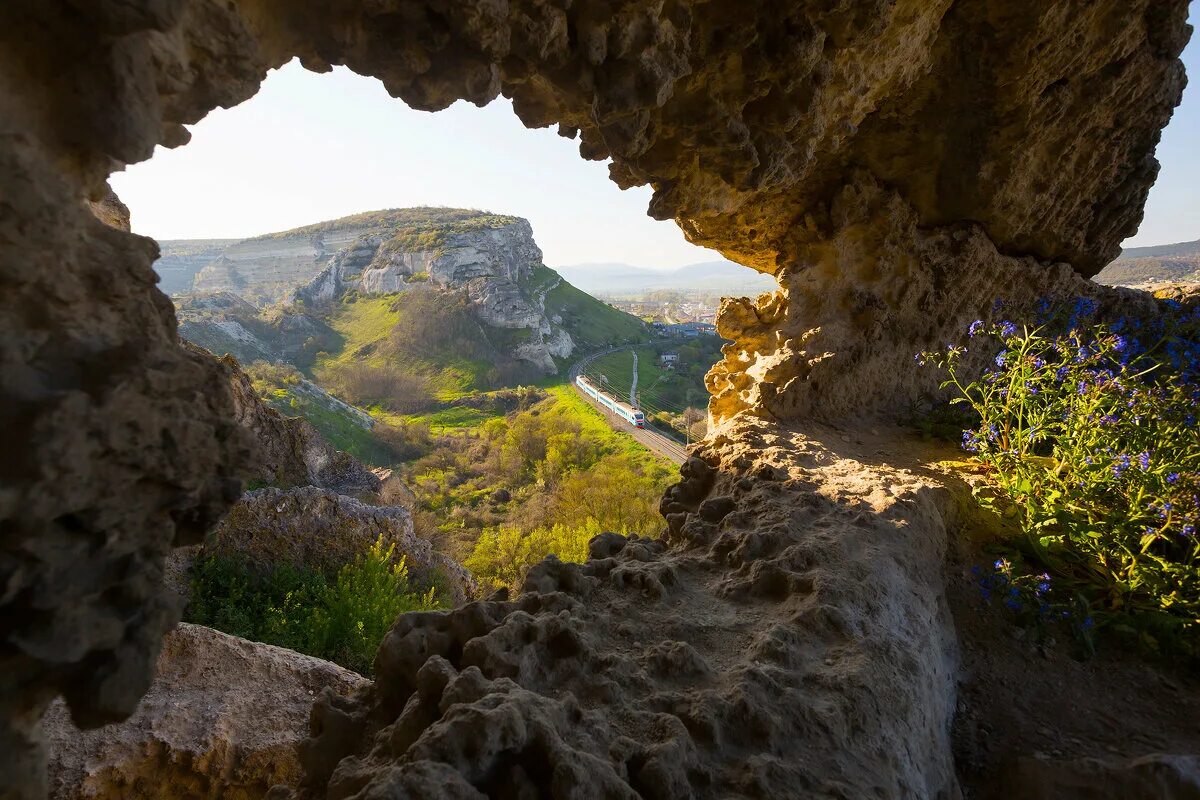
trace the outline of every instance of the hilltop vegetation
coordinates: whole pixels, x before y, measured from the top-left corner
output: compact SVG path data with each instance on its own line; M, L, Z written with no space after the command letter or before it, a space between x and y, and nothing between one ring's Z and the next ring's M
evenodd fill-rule
M256 237L258 239L275 239L299 236L314 236L354 229L384 234L398 249L423 250L431 249L443 243L452 235L505 227L522 221L519 217L494 214L480 210L442 207L414 207L412 208L387 209L364 212Z

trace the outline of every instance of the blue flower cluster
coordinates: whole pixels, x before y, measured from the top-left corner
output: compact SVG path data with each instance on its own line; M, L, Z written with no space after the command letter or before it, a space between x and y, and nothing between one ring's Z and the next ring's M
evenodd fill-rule
M1005 608L1027 621L1041 625L1053 621L1074 622L1077 614L1070 604L1055 599L1052 579L1048 571L1037 574L1023 573L1016 565L1006 558L996 559L989 567L978 565L972 566L970 572L981 599L986 603L991 603L995 598L1001 600ZM1094 619L1089 613L1080 614L1077 624L1086 631L1094 626Z
M950 346L944 353L924 353L918 358L946 370L957 401L978 416L979 425L961 432L961 446L988 466L988 482L996 494L980 495L981 502L1005 513L1015 509L1024 521L1025 556L1053 570L1064 558L1088 569L1054 573L1082 597L1092 598L1074 610L1078 631L1093 625L1086 613L1088 601L1122 609L1122 613L1159 612L1193 626L1200 655L1200 440L1196 430L1200 400L1200 305L1186 309L1168 302L1169 313L1153 318L1100 319L1101 307L1093 298L1079 298L1065 305L1043 300L1037 304L1037 322L1032 328L1017 306L996 301L992 323L975 319L966 329L968 338L994 337L976 349L996 354L975 380L963 376L965 347ZM989 570L977 568L976 580L985 598L998 597L1013 613L1041 615L1051 590L1050 574L1019 576L1001 560Z

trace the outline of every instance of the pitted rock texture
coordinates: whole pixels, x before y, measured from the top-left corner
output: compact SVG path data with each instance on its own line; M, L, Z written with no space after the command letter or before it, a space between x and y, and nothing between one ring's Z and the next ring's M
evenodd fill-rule
M652 216L676 220L691 240L761 270L785 275L810 269L805 253L836 247L838 198L858 185L892 192L918 229L935 235L971 222L1001 255L1028 261L1030 282L1054 281L1040 265L1062 262L1081 276L1096 273L1135 229L1157 168L1152 151L1185 83L1179 55L1189 36L1186 0L1050 0L1032 5L990 0L744 0L435 2L414 0L297 4L291 0L46 0L0 5L0 416L9 439L0 499L0 611L6 620L0 652L0 778L24 796L41 793L36 721L53 696L65 692L76 720L92 725L127 715L148 683L155 652L170 618L158 580L167 548L198 538L236 498L246 450L220 370L178 348L171 305L154 286L154 243L99 222L87 204L104 200L111 171L188 141L185 125L252 96L268 70L298 56L312 70L343 63L416 108L436 111L461 98L482 105L504 91L527 126L558 124L561 134L579 137L584 158L612 159L610 174L618 186L653 185ZM788 393L772 412L840 416L863 370L852 360L843 372ZM919 268L934 277L931 301L938 309L954 305L970 269L949 252ZM914 398L906 373L879 371L859 411L896 411ZM907 302L898 308L890 346L910 357L930 330ZM831 366L860 348L874 314L818 342ZM937 747L882 780L936 784L944 767ZM820 311L851 319L858 303L853 281L834 280ZM781 391L742 386L728 368L718 376L737 388L730 410ZM907 267L889 259L882 272L903 284ZM755 381L770 365L749 358L746 376ZM864 668L895 668L892 652ZM765 759L745 769L769 773L776 763ZM872 250L855 268L875 269ZM782 343L755 349L781 354Z
M153 683L130 720L95 731L79 731L61 702L53 704L44 722L50 749L50 797L56 800L161 800L165 798L209 798L213 800L250 800L263 797L274 784L296 785L302 775L295 748L306 738L312 699L326 688L336 696L347 696L370 685L368 680L337 665L278 647L251 642L204 627L182 623L165 638Z
M259 456L254 477L259 482L282 488L311 485L354 497L373 497L378 495L382 484L377 475L351 455L335 448L320 435L312 425L302 418L284 416L264 404L257 395L248 376L233 357L227 355L218 360L226 374L233 396L235 420L252 434L259 445ZM202 348L185 342L185 347L201 356L216 360L212 354Z
M474 602L455 611L402 615L384 641L375 662L377 684L354 702L325 697L314 709L314 738L302 748L309 797L645 797L955 797L956 788L949 742L957 654L939 569L946 545L942 491L909 471L864 465L799 434L764 424L729 427L683 466L684 480L663 500L671 534L661 541L602 534L590 543L591 560L581 566L550 559L530 570L521 597Z
M1080 276L1065 263L1045 264L1030 256L1017 257L1002 255L977 223L923 229L912 209L895 193L863 177L834 200L830 215L835 235L798 249L798 265L778 273L783 290L752 299L725 298L718 313L718 332L734 342L724 348L724 358L706 376L712 418L720 420L745 412L783 419L807 418L848 419L889 407L905 413L917 402L935 397L939 371L914 367L917 352L942 348L948 343L970 345L964 368L981 367L996 354L970 341L966 330L974 320L1034 319L1037 302L1095 298L1101 317L1149 317L1161 312L1152 297L1142 292L1101 286Z
M436 583L447 587L455 604L464 602L476 593L476 585L470 573L448 556L434 550L428 542L414 534L411 514L402 507L374 506L315 486L305 486L284 490L269 487L248 492L233 506L200 553L232 557L244 563L261 566L287 564L296 567L310 567L335 573L343 565L352 562L378 540L395 547L395 558L405 557L411 579L421 585Z

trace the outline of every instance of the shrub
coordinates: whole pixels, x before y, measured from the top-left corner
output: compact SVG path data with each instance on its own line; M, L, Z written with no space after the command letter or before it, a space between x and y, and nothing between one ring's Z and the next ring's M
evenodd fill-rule
M1066 594L1083 594L1098 623L1127 631L1138 629L1144 642L1157 648L1168 642L1193 651L1200 629L1200 540L1195 532L1200 511L1200 439L1195 428L1200 385L1200 313L1180 314L1153 324L1123 321L1109 325L1087 322L1095 306L1085 299L1077 303L1064 333L1053 322L1027 329L1006 321L989 327L979 320L968 330L972 337L995 336L1004 347L980 378L969 381L962 373L963 347L951 346L945 352L919 354L919 362L933 361L949 373L944 386L955 390L953 403L966 404L978 417L978 426L963 432L962 444L988 467L989 488L977 493L986 505L1002 504L1020 517L1025 535L1020 553L1060 581Z
M363 406L379 405L398 414L414 413L430 409L434 404L433 392L428 377L390 365L378 366L357 362L346 364L337 364L326 368L320 376L322 380L333 392L352 404Z
M441 606L435 590L415 591L409 584L405 559L394 560L394 545L384 545L382 539L331 576L316 570L281 565L259 571L236 559L214 555L199 560L190 568L191 598L184 618L188 621L209 626L226 633L288 648L331 661L368 676L376 649L397 616L407 611L433 609Z
M561 524L525 530L517 526L505 525L484 530L464 564L473 573L481 588L494 590L503 587L518 590L530 566L553 554L563 561L580 562L587 560L587 546L590 539L601 532L600 524L590 518L582 526L574 527Z

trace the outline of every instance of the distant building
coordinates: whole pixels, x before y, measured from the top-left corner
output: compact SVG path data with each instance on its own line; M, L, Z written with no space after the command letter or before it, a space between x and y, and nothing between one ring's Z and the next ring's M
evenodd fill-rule
M695 338L701 335L716 335L716 326L710 323L698 322L686 322L666 326L666 330L670 335L685 338Z
M660 356L660 364L669 369L673 369L678 362L679 358L678 353L662 353Z

